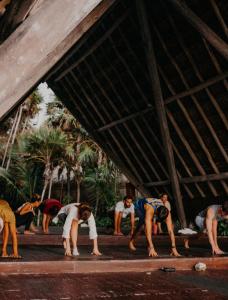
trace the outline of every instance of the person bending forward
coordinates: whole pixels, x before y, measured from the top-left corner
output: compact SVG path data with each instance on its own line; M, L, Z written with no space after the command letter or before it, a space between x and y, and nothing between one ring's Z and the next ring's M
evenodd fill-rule
M63 229L63 233L62 235L63 239L63 243L65 250L65 255L68 256L74 255L75 256L79 255L77 247L78 229L78 225L83 222L88 222L89 230L89 236L93 241L93 247L92 254L97 256L101 255L101 254L98 248L97 235L95 220L90 208L88 205L81 203L82 204L77 204L73 203L62 208L57 216L54 220L55 222L58 221L58 217L61 217L61 220L63 220L64 213L66 217ZM71 239L73 247L73 252L71 251L70 240Z
M172 223L171 214L167 208L163 204L159 199L149 198L144 198L136 201L135 206L135 210L136 214L139 218L138 224L132 236L130 241L129 246L131 250L136 250L135 245L135 241L138 234L144 226L145 230L146 237L148 245L148 254L153 257L158 256L152 241L152 226L155 218L157 222L161 222L165 221L166 223L171 242L171 255L176 256L180 256L176 248L174 230L173 232L173 227Z

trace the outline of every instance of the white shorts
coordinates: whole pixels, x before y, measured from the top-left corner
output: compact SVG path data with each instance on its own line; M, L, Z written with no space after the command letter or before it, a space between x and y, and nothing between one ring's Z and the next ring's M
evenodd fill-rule
M4 225L4 224L3 220L4 219L0 218L0 234L3 229Z
M195 221L196 225L198 226L201 231L203 231L205 227L205 218L200 216L196 216Z

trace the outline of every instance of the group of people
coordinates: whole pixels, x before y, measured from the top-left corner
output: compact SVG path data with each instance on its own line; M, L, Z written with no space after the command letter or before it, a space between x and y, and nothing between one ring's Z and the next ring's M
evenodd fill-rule
M80 254L77 247L78 231L79 225L84 222L88 222L90 240L93 240L93 247L92 254L97 256L101 255L98 245L96 223L90 206L84 203L73 203L63 206L58 200L52 199L48 199L42 202L39 195L34 194L30 202L25 203L14 212L6 201L0 199L0 232L3 231L2 257L6 257L21 258L18 253L17 232L17 227L24 225L25 227L24 234L33 234L36 229L33 224L35 213L37 207L43 215L42 222L43 233L48 234L49 225L51 221L56 224L59 222L63 222L63 229L62 238L66 256L76 256ZM146 197L136 200L134 204L132 198L126 196L123 200L118 202L112 212L114 227L114 235L123 235L121 228L122 220L129 216L131 225L129 247L131 251L136 251L136 238L143 229L146 235L148 250L148 256L159 256L154 246L152 236L158 232L162 232L161 223L166 224L171 243L171 255L176 256L180 256L177 250L176 245L171 213L171 207L167 194L162 194L159 199L150 197ZM228 201L224 201L223 205L211 205L197 215L195 220L196 224L201 231L206 229L213 254L223 254L224 252L219 248L217 240L217 231L218 221L228 218ZM13 254L9 256L7 252L7 247L9 235L11 233ZM135 215L138 219L137 227L135 226ZM186 241L186 247L189 247L189 238Z

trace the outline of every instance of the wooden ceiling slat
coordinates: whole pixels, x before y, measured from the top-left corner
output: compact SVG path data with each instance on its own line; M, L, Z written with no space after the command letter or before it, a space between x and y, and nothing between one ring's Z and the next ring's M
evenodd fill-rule
M134 173L134 176L139 179L138 180L139 182L143 182L141 176L140 178L139 173L134 165L126 154L124 150L126 148L123 148L121 144L116 137L112 130L109 130L109 133L113 140L118 146L123 156L124 156ZM131 146L123 135L121 131L117 128L118 135L119 135L126 145L129 150L136 159L140 167L140 164L136 156L135 155L134 151L132 151ZM94 76L90 66L86 63L85 65L88 70L90 74L90 75L96 84L96 86L100 91L100 85L96 78ZM100 103L99 102L96 93L94 93L94 98L97 99L97 103L99 103L99 107L101 107L104 109L103 110L108 118L111 119L111 115L110 114L104 106ZM84 82L86 82L88 88L92 90L93 91L92 87L91 86L87 79L84 76ZM111 103L112 108L115 108L116 111L116 109L112 102ZM84 89L82 92L84 93ZM102 91L104 92L103 88ZM86 97L85 93L84 96Z
M214 161L211 154L208 149L201 136L196 126L192 120L187 110L183 104L178 100L177 99L177 104L178 104L182 112L190 127L194 133L199 144L203 150L212 168L215 173L219 174L219 170ZM163 79L166 83L172 94L175 94L175 91L172 86L168 80L165 76L163 71L162 71L160 67L161 74ZM225 182L222 182L222 184L226 193L228 193L228 188Z
M182 2L178 0L168 0L179 13L208 41L227 61L228 59L228 47L227 43L222 40L213 30L196 15L189 7Z
M94 44L88 48L87 52L84 53L78 60L73 63L61 73L60 74L60 75L55 78L55 81L58 81L63 77L69 72L76 68L81 63L89 56L98 48L102 45L105 41L117 28L127 17L129 14L129 10L127 10L112 26L111 28L106 31L104 35Z
M131 138L141 154L143 158L147 161L148 165L157 179L159 180L161 179L159 175L153 166L150 159L147 155L145 151L144 152L141 145L139 145L139 144L133 133L135 131L130 128L129 127L127 123L125 122L123 125L127 131ZM103 77L105 78L109 85L111 91L114 93L115 97L117 97L121 103L121 104L128 112L129 113L127 106L124 103L119 94L113 85L110 79L99 65L95 57L95 56L92 55L92 57L95 67L99 70L100 68L100 72L103 73ZM145 143L146 142L147 142L142 131L141 132L141 136ZM148 172L146 171L150 178L151 178ZM133 123L137 126L134 121L133 119Z
M193 175L186 163L179 151L175 145L173 141L172 142L172 146L176 155L180 161L185 170L189 176L190 177L194 176ZM199 193L201 197L205 198L206 196L205 194L198 184L196 182L195 186ZM185 188L185 183L184 186ZM180 176L181 178L181 175Z
M209 130L211 134L221 153L226 161L227 163L228 161L228 155L221 143L215 131L206 115L194 95L191 96L192 100L201 116ZM201 82L205 81L204 80L192 57L192 56L184 43L184 42L173 20L170 16L169 20L171 21L174 32L181 47L188 59L193 68L196 75ZM210 100L211 100L212 96L212 94L206 86L205 90ZM188 85L186 80L183 82L186 87L189 88L189 85ZM224 185L226 192L228 192L226 185Z
M201 175L206 175L206 173L197 157L196 156L190 145L182 133L182 132L180 129L180 128L176 122L170 111L166 108L166 110L169 120L173 126L175 130L183 144L185 148L188 152L194 163ZM208 185L214 197L218 196L218 194L217 192L211 183L208 183Z
M91 71L91 67L89 64L85 63L86 66L90 73L93 80L100 91L102 95L108 102L114 111L115 111L119 118L121 118L121 116L118 109L110 98L108 94L94 75L95 74ZM140 169L141 165L141 164L137 155L134 150L133 152L132 149L132 148L125 136L125 138L122 139L125 140L125 143L128 144L128 148L132 154ZM134 136L131 132L126 124L123 124L128 133L131 137L133 141L137 147L140 152L141 150L141 149L137 141ZM141 168L141 169L148 179L150 178L150 174L148 172L145 168ZM96 67L99 68L98 64L96 64ZM119 129L119 133L121 132ZM100 71L102 71L101 69ZM105 74L104 75L105 77ZM121 134L122 136L122 133Z
M196 127L194 123L191 119L186 109L179 99L176 100L176 101L186 119L187 120L190 127L194 133L209 162L214 172L219 173L219 171L208 149L203 140ZM190 88L185 78L183 73L178 65L170 53L161 35L155 26L154 25L154 30L159 38L159 40L162 46L164 51L172 64L178 73L183 83L188 90ZM159 69L163 79L166 83L166 84L172 95L175 95L176 93L170 82L169 82L164 73L160 67ZM179 42L183 47L183 42L181 41L176 28L173 29L175 33L178 38ZM222 183L222 184L227 194L228 192L228 188L225 182ZM192 95L191 97L194 103L196 104L197 102L196 98ZM173 21L171 25L174 25ZM170 17L169 19L171 21L172 21ZM198 108L198 103L197 106Z
M215 1L216 0L210 0L210 2L212 6L216 16L217 16L218 19L225 34L228 39L228 29L225 21L223 17L222 16L221 12L218 6Z
M201 83L200 84L185 90L186 91L181 92L169 97L164 100L165 104L169 104L178 99L180 100L180 99L188 96L192 96L194 94L198 93L198 92L203 90L221 81L222 81L228 77L228 71L225 72L220 74Z

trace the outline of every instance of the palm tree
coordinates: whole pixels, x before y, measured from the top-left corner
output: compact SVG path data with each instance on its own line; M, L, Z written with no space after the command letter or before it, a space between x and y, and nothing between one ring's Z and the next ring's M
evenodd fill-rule
M63 154L65 150L66 140L66 135L61 131L57 129L53 129L44 127L39 128L39 129L27 134L23 138L23 142L24 152L31 154L28 160L31 160L43 164L44 168L44 174L43 172L44 181L43 192L42 190L41 200L43 200L47 187L50 182L52 175L53 170L55 166L57 166L63 157Z

